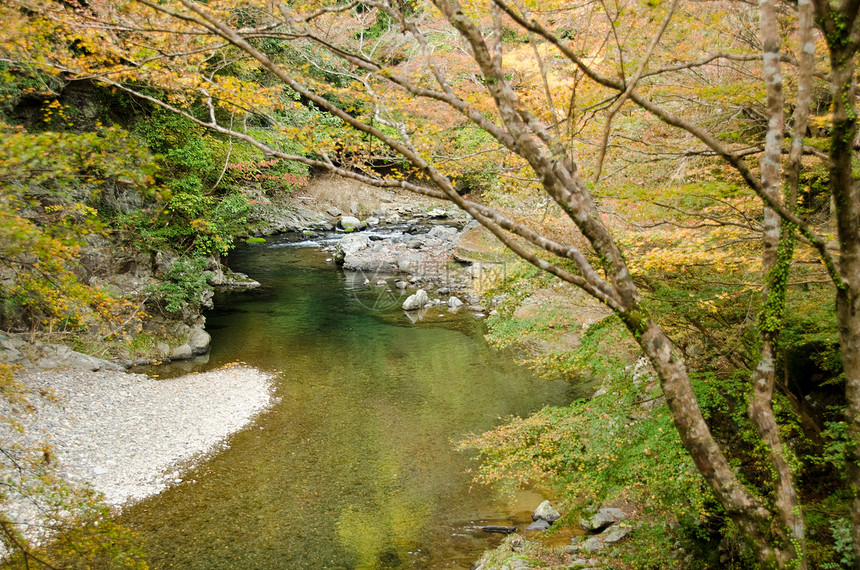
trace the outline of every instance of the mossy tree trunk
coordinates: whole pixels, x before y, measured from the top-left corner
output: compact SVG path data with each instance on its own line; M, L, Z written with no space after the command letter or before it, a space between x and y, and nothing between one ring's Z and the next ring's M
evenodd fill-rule
M855 1L843 0L838 6L823 0L813 0L817 21L827 41L831 65L832 123L830 149L830 186L834 200L839 246L839 269L841 282L837 282L836 305L845 382L846 406L845 416L848 425L849 443L847 462L847 476L853 496L851 514L855 567L860 569L860 190L851 164L856 160L854 143L857 132L855 61L860 43L859 4Z

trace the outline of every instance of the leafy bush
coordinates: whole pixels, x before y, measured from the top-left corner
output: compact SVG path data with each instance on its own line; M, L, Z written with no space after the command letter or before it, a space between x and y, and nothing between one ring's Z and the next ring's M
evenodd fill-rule
M1 327L8 328L26 327L31 329L74 328L98 321L110 322L122 313L121 303L97 288L88 286L78 278L77 258L86 235L103 231L96 211L78 200L94 197L104 181L121 177L140 185L148 184L153 168L149 154L136 146L128 133L116 128L100 128L97 132L78 134L50 132L32 133L0 124L0 130L4 135L0 147L0 271L4 271L4 278L0 283L0 300L3 310Z
M206 259L199 257L186 257L177 259L166 274L162 283L149 288L147 292L155 297L166 311L176 313L189 306L199 306L203 293L212 289L208 281L212 276L211 272L205 270Z

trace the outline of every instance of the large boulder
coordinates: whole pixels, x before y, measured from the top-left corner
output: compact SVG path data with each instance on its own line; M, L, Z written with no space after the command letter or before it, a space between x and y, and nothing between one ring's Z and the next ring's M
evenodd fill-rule
M457 227L438 225L433 227L427 235L428 238L436 238L442 241L453 241L458 235Z
M404 302L401 309L408 311L418 310L428 305L430 301L428 296L425 290L420 289L414 294L409 296Z
M396 262L397 268L400 272L407 273L411 273L420 269L423 265L424 259L421 254L415 253L405 253L397 257Z
M604 544L612 544L620 541L634 530L632 527L615 525L599 535L599 537L603 540Z
M187 342L172 349L170 355L171 360L186 360L192 358L193 354L191 347Z
M191 350L192 354L197 355L204 354L209 350L211 339L210 335L204 330L202 326L194 326L190 332L186 341Z
M550 502L545 500L537 508L532 515L532 520L535 521L542 520L552 524L561 517L558 511L554 508Z
M9 337L0 332L0 362L11 364L17 364L26 362L26 358L22 351L27 344L22 340L14 337Z
M352 234L346 236L339 240L336 246L334 256L335 262L342 265L347 256L352 255L358 252L371 247L371 241L366 234Z
M449 216L449 212L444 209L436 207L426 212L426 216L432 218L446 218Z

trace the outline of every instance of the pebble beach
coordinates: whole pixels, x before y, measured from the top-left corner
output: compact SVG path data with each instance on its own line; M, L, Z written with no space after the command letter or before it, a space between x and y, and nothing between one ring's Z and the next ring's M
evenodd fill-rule
M228 437L246 426L273 402L272 375L244 365L232 365L217 370L165 380L119 371L91 371L71 368L32 371L19 375L18 379L34 394L47 394L30 398L36 409L22 421L25 438L32 442L42 440L47 442L61 474L71 482L88 485L103 495L106 503L117 508L160 492L168 486L182 482L182 470L225 444Z

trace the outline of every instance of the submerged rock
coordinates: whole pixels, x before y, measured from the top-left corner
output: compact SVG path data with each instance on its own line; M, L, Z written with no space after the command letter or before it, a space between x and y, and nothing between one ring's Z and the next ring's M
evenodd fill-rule
M516 532L516 526L511 526L489 525L481 527L481 530L488 533L509 534Z
M402 309L406 311L411 311L421 309L429 304L429 298L425 290L420 289L414 294L409 296L403 304Z

